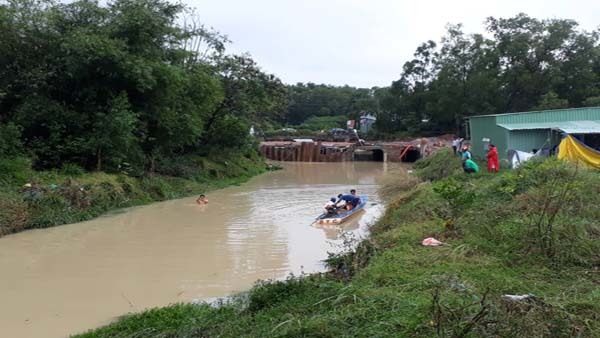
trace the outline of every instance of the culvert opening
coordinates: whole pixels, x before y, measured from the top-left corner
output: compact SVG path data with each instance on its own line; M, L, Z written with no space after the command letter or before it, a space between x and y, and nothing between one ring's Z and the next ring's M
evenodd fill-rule
M383 162L384 160L384 154L383 150L378 149L374 149L372 153L373 153L373 157L372 161Z
M415 149L409 149L404 155L401 160L403 162L413 162L417 161L420 157L420 153L419 150Z
M379 149L367 150L358 149L354 151L353 158L354 161L372 161L383 162L384 160L384 151Z

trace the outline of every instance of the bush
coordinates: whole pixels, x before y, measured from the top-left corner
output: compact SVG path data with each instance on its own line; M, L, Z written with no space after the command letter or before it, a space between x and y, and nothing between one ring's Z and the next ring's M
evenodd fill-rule
M524 215L523 220L529 231L530 245L556 263L565 263L591 265L600 263L599 256L595 253L600 252L600 228L593 219L599 216L594 212L590 213L586 205L598 205L600 201L596 187L600 184L600 179L597 174L576 166L570 163L553 159L549 159L544 161L529 165L519 172L516 191L524 191L515 197L515 202Z
M366 139L371 140L395 141L399 140L408 139L414 138L422 135L418 135L407 131L389 132L380 132L375 128L371 128L365 136Z
M301 124L296 129L303 129L313 131L328 130L334 128L344 128L345 130L346 125L347 117L343 115L341 116L321 116L319 117L313 116L307 119Z
M464 210L472 204L476 197L474 192L468 190L464 184L452 178L447 179L436 182L433 187L433 191L445 201L445 207L438 210L438 215L442 218L446 220L446 227L452 229L456 220L460 217Z
M210 145L220 149L225 148L239 149L251 142L249 132L250 126L240 119L232 115L226 115L217 119L214 123L211 129L207 132L206 139Z
M403 168L396 170L389 173L384 176L380 185L379 191L382 197L389 199L398 194L409 190L413 188L421 182L420 178L413 174L409 174L406 169Z
M302 291L301 281L293 278L291 278L285 281L258 281L250 292L249 299L248 311L255 312L265 308L271 307L275 304L288 299L298 293L298 291Z
M199 168L202 168L203 163L201 159L198 159L191 155L189 156L180 156L176 158L172 157L161 157L157 158L155 171L159 174L164 175L176 177L188 178L192 178L198 174Z
M67 176L79 176L84 175L85 171L83 168L76 164L72 163L64 163L60 171L63 174Z
M414 167L417 175L422 179L432 181L448 177L458 172L462 171L462 165L459 158L454 153L452 149L448 148L442 148L429 156L420 159L415 162Z
M43 228L68 223L73 221L72 212L70 212L72 209L68 201L64 198L57 194L42 193L28 203L31 216L31 218L27 228Z
M29 181L32 175L31 164L31 160L27 158L20 157L10 158L0 158L0 186L15 186L13 185L21 186Z
M431 322L440 337L572 337L581 335L573 335L574 329L571 315L562 309L534 296L518 301L497 297L490 296L490 289L480 295L472 286L452 276L439 276L435 282L432 292L432 315Z
M359 241L349 233L346 233L342 235L344 249L341 251L336 253L328 252L328 258L324 261L326 265L330 270L330 274L337 279L348 281L353 277L361 270L367 266L371 259L376 253L376 249L371 240L365 240Z
M124 175L118 175L117 181L121 187L121 189L125 195L126 199L139 198L145 198L147 197L140 187L139 181L137 179Z
M11 233L24 230L29 220L29 214L27 205L22 199L15 195L7 195L9 196L0 195L0 236Z
M0 124L0 158L5 157L9 157L16 156L22 154L23 146L21 140L21 132L22 128L12 123L6 124Z
M91 206L91 190L89 186L85 187L80 184L69 179L67 179L58 189L57 191L60 196L69 203L69 208L86 209ZM54 193L52 190L48 193Z
M147 176L142 179L141 183L142 189L148 193L154 200L162 201L173 197L173 193L170 185L165 179L158 176Z

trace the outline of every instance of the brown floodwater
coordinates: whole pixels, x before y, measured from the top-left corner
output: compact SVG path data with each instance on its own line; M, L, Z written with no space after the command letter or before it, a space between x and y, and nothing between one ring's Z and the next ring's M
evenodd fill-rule
M126 209L90 221L45 229L33 230L0 238L0 337L64 337L106 324L123 314L178 302L189 302L221 297L249 289L257 279L281 279L289 275L322 271L327 252L340 250L340 232L347 231L358 237L367 235L369 226L384 210L377 193L379 179L387 169L388 164L371 162L349 162L345 163L283 163L285 169L261 175L241 185L207 193L209 205L199 206L192 197ZM369 202L360 216L338 228L317 228L310 225L328 199L352 188L368 196Z

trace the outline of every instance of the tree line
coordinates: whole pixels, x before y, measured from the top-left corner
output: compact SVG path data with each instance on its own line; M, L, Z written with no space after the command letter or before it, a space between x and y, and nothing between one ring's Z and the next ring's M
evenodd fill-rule
M376 112L378 103L374 95L374 90L366 88L359 88L348 86L335 86L322 84L306 83L297 83L296 85L287 85L288 93L288 104L285 122L292 125L300 124L312 117L335 116L344 116L351 119L357 119L362 112Z
M600 31L587 32L579 29L577 21L562 19L539 20L523 14L510 18L487 18L484 34L465 34L461 24L447 26L447 30L439 43L428 41L417 47L413 59L404 64L399 78L384 88L366 88L338 87L309 84L300 84L288 87L288 122L295 123L309 116L334 115L346 115L350 118L355 118L363 112L375 113L378 119L376 125L379 133L409 132L415 134L427 132L458 132L462 130L464 117L485 114L497 114L523 111L592 106L600 106L600 50L599 41Z
M577 21L561 19L538 20L522 14L507 19L490 17L486 21L486 34L464 34L461 25L449 25L446 33L439 44L429 41L419 46L414 53L414 59L405 63L399 80L394 81L385 96L379 116L379 128L391 130L397 129L430 130L460 130L464 117L475 115L600 105L600 62L599 31L586 32L578 29Z
M125 164L152 171L157 160L168 159L187 154L202 154L246 147L251 143L248 133L251 124L267 124L271 121L280 121L286 110L286 88L278 78L261 70L248 54L234 55L226 53L227 37L203 25L191 8L161 0L116 0L104 5L92 0L82 0L69 3L56 3L50 0L10 0L0 4L0 134L0 157L24 154L33 157L36 169L54 168L70 162L94 170L114 170Z

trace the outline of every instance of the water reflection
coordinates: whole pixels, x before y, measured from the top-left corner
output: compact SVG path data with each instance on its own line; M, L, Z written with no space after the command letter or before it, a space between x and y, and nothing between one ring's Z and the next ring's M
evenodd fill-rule
M360 226L361 222L361 218L364 216L365 212L364 210L360 210L356 216L349 220L341 224L323 224L313 223L313 226L316 228L322 229L325 235L327 240L336 240L340 239L343 233L345 232L358 230Z

